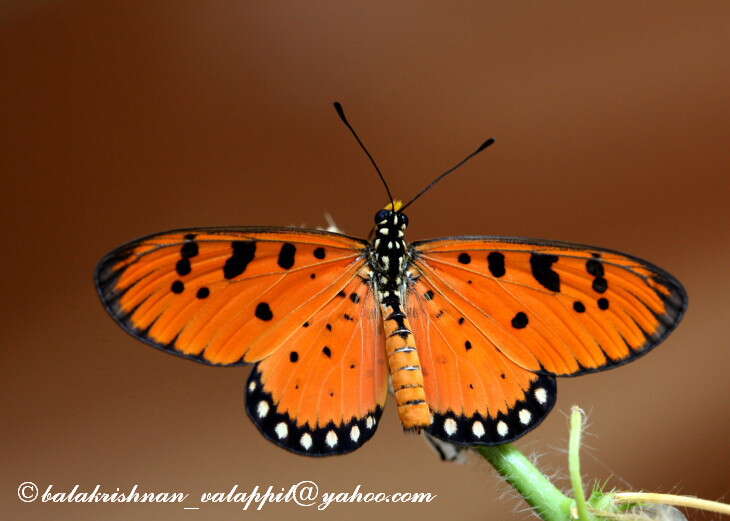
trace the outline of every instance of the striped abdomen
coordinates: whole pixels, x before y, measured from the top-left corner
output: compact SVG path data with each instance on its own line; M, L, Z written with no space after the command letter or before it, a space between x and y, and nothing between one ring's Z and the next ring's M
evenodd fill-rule
M384 328L386 339L386 351L393 389L400 419L405 430L416 430L427 427L432 423L432 416L426 400L424 388L424 379L414 338L407 317L401 311L394 311L392 307L385 305L381 305L384 318Z

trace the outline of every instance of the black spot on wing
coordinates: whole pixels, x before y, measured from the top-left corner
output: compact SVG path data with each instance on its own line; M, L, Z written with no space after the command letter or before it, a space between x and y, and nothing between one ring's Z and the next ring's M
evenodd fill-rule
M199 252L199 248L197 242L185 242L181 248L181 255L184 259L188 259L197 256Z
M592 285L593 290L599 293L603 293L607 291L608 287L608 281L603 277L596 277L593 282Z
M469 264L471 261L471 256L467 253L463 252L465 253L460 253L458 256L458 262L462 264Z
M528 316L523 312L518 312L513 318L511 322L512 327L516 329L523 329L528 325L529 321Z
M178 275L183 276L189 274L191 271L191 266L190 262L188 258L184 258L177 261L176 266L176 271Z
M531 272L536 281L549 290L556 292L560 292L560 279L559 274L552 269L552 265L557 262L559 258L555 255L548 254L532 253L530 259Z
M487 255L488 268L492 276L499 278L505 275L506 271L505 266L505 258L503 254L499 252L492 252Z
M257 306L255 310L255 316L263 321L269 321L273 319L273 313L268 303L264 302L260 302Z
M294 266L295 260L296 248L293 244L289 243L284 243L281 247L278 258L278 265L282 268L287 270Z
M603 264L599 261L593 258L586 261L586 271L591 275L595 277L603 277L605 272Z
M250 262L254 259L256 250L256 241L232 241L231 245L232 249L232 255L226 261L224 267L224 278L231 279L244 273Z

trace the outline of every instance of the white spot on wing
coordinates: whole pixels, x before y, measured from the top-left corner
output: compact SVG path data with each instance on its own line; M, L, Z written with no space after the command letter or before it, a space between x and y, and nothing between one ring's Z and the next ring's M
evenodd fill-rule
M255 381L251 381L248 386L249 392L253 392L256 388L256 383Z
M547 401L547 390L541 387L536 389L535 388L534 395L537 401L541 404L545 404Z
M325 440L326 444L332 448L333 448L337 445L338 439L337 435L334 430L330 430L327 434Z
M475 437L480 438L484 436L485 434L485 430L484 426L481 421L474 421L472 425L472 433L473 433Z
M497 424L497 432L500 436L505 437L508 433L509 430L507 424L503 421L499 421Z
M452 418L447 418L444 422L444 429L445 433L449 436L451 436L457 432L458 426L456 421Z
M310 434L309 433L305 433L301 436L300 441L300 443L302 447L306 450L310 449L312 445L312 438Z
M288 435L288 425L284 422L280 422L276 425L275 429L275 433L279 439L283 439L287 437Z
M372 429L374 427L375 423L375 421L374 417L370 416L369 415L366 419L366 426L368 429Z
M355 425L351 428L350 433L350 437L353 442L357 442L360 436L360 431L359 426Z
M529 424L532 415L530 411L526 409L521 409L518 414L519 416L520 422L525 425Z
M263 418L267 416L268 413L270 408L268 403L263 400L258 403L257 408L257 413L259 418Z

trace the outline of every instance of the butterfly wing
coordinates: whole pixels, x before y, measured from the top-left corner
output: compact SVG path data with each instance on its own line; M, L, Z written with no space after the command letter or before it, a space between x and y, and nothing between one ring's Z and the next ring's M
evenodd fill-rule
M646 261L617 252L594 247L547 241L492 237L466 237L414 243L413 247L414 265L419 277L426 279L439 300L449 300L455 310L504 356L522 368L562 376L574 375L603 370L628 362L646 353L662 341L678 324L687 306L687 297L683 287L674 277Z
M611 368L637 358L658 344L679 323L688 301L682 285L669 274L645 261L605 249L555 242L493 237L466 237L414 243L411 250L412 260L408 304L423 368L427 398L435 417L428 433L446 441L465 444L496 444L514 440L538 425L554 405L556 397L555 376L570 376Z
M322 456L352 452L371 438L377 426L387 393L387 376L382 321L367 275L354 279L336 296L302 326L287 345L256 365L247 384L247 409L250 416L266 438L289 451L312 456Z
M162 350L208 364L231 365L261 360L275 351L351 282L365 263L363 251L366 242L339 234L290 228L212 228L173 231L143 238L120 247L102 259L95 273L96 285L103 304L115 320L132 335Z
M476 324L466 319L448 295L438 293L438 288L422 275L409 288L407 309L418 349L427 400L433 414L433 422L426 432L447 442L474 445L489 445L505 443L521 436L538 425L554 405L556 398L555 378L550 375L540 375L521 367L502 354L478 328Z

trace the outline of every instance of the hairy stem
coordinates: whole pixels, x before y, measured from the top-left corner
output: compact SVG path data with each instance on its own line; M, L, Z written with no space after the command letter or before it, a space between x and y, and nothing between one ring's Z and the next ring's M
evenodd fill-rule
M524 455L520 451L510 444L498 445L500 446L480 447L476 449L523 497L527 503L532 506L544 521L566 521L570 519L570 509L572 500L555 487L545 475Z
M582 521L589 521L590 518L588 513L587 508L580 470L580 450L583 422L583 415L581 409L574 405L571 410L569 442L569 472L579 520Z

